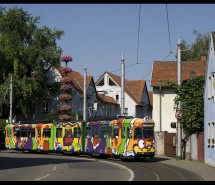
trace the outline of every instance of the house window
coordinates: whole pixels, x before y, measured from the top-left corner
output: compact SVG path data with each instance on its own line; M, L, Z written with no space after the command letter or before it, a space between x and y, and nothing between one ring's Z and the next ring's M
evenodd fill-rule
M210 127L210 123L208 123L208 132L207 130L208 134L208 137L207 142L209 146L210 144L210 138L211 140L210 132L211 128Z
M214 84L213 86L214 79L214 75L212 75L211 78L211 98L215 97L214 96Z
M125 108L124 113L126 115L128 115L128 108Z
M104 78L102 79L101 80L97 85L98 86L104 86Z
M212 126L211 131L211 143L213 146L214 147L215 140L214 142L215 138L215 122L212 122L211 128Z
M208 99L210 99L211 95L211 77L209 77L208 80Z
M116 97L116 101L119 101L119 95L117 93Z
M116 84L111 80L113 79L108 78L108 85L112 86L116 86Z
M41 107L41 111L44 112L48 112L49 109L48 102L43 102Z
M212 90L213 102L215 102L215 82L214 73L212 76L212 85L211 86Z
M214 87L215 89L214 80L214 75L211 75L208 79L208 99L213 98L214 98L213 101L214 102L215 102L214 91L215 93Z

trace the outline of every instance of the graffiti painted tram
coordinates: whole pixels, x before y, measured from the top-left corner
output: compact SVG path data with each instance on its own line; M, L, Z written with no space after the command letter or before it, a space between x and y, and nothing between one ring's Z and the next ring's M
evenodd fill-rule
M67 122L53 123L49 122L25 123L8 123L5 128L5 145L6 149L14 150L27 151L44 152L48 153L53 152L57 152L67 154L75 154L77 155L82 154L94 156L113 157L124 159L137 159L143 157L154 157L155 153L154 136L154 121L149 117L147 116L143 118L128 118L124 117L111 120L102 120L83 122L79 121L75 122Z

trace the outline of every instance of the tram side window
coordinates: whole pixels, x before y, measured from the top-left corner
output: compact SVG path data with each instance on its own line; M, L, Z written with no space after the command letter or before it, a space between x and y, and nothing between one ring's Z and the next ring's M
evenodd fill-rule
M142 138L142 128L136 128L135 130L135 134L134 138Z
M118 138L119 134L118 136L119 128L118 126L114 126L113 131L113 138Z
M130 127L127 127L128 138L130 138L128 139L132 138L132 131Z
M43 133L42 137L45 138L50 138L51 134L51 129L49 128L45 128L43 129Z
M62 128L57 128L56 131L56 136L57 138L61 138L62 136Z
M102 127L101 134L101 138L106 138L107 136L107 130L105 125L103 126Z
M107 134L107 138L111 138L112 134L112 127L110 126L108 126Z
M121 138L125 138L125 127L122 127L121 130Z
M28 136L27 132L28 132L27 128L21 128L20 131L20 137L27 137Z
M28 137L35 137L35 130L32 128L31 127L28 131Z
M98 137L99 133L98 127L94 127L94 131L93 135L94 137Z
M80 128L76 127L75 129L74 127L74 137L79 138L80 138L81 134L81 132Z
M65 136L68 137L72 137L72 129L65 129Z
M20 128L14 128L14 137L20 137Z
M91 137L91 128L92 127L88 126L86 128L86 137L89 138Z
M38 137L41 137L41 130L39 129L37 130L38 134Z

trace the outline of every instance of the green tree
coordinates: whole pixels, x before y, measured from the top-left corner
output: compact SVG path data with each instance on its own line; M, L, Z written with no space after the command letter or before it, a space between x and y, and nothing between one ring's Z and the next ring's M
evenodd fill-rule
M21 113L26 116L31 112L32 106L39 103L44 100L48 100L50 96L58 90L58 86L49 84L47 75L46 74L47 70L54 66L55 67L60 66L60 57L63 50L57 45L56 41L60 39L64 33L64 31L58 30L53 30L45 26L40 28L36 25L39 23L40 17L33 17L26 11L21 8L14 7L8 10L4 7L0 7L0 80L0 108L2 118L8 117L9 103L9 86L10 76L13 76L13 110L14 114Z
M209 44L210 36L209 32L204 34L199 33L197 30L193 30L193 33L196 37L194 44L188 45L185 40L182 40L181 43L181 50L185 50L181 53L181 60L184 61L199 61L201 58L201 56L208 56Z

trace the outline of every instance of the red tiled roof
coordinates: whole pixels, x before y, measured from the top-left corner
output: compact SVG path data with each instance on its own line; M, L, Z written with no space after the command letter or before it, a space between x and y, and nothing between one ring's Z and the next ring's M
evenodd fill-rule
M79 74L81 73L74 71L70 72L72 73L68 73L68 76L72 77L73 81L73 84L76 89L77 90L83 93L84 87L84 77ZM92 76L87 76L86 86L87 90L92 79Z
M146 81L144 80L125 80L125 91L137 104L141 105L141 102L143 90L146 84ZM103 77L106 72L112 79L114 81L120 86L121 86L121 77L115 75L107 71L103 74ZM99 81L102 77L102 76L97 80Z
M169 85L158 82L161 80L166 80L177 83L177 62L175 61L167 61L163 62L159 61L155 61L153 65L153 68L151 80L151 85L152 87L157 86L169 86ZM182 81L189 79L190 77L205 76L206 72L206 68L207 62L205 57L202 57L202 61L182 61L181 63L181 67L182 75L181 73Z
M79 74L81 73L74 71L71 72L67 74L69 75L67 76L72 77L73 83L72 85L75 89L77 91L82 95L83 95L84 85L84 77ZM90 83L93 78L92 76L87 76L86 88L88 89ZM58 67L57 70L62 74L60 75L65 76L65 74L60 72L60 70Z
M152 91L148 91L149 98L150 104L153 108L153 95Z
M105 94L99 94L98 92L98 97L104 102L115 104L119 104L115 101L115 99L109 96L103 95Z

